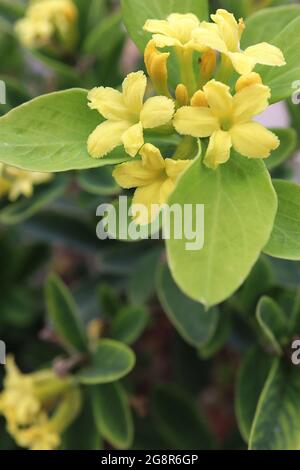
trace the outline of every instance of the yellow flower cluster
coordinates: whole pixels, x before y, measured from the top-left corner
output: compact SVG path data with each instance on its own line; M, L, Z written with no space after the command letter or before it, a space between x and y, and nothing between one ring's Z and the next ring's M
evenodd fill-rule
M152 38L146 46L144 57L147 72L158 95L144 100L148 80L142 71L132 73L123 81L122 92L102 87L92 89L88 94L89 108L98 110L105 120L95 130L88 139L88 151L93 158L102 158L121 144L131 157L136 157L136 161L120 164L114 172L115 179L122 188L137 188L133 201L148 206L166 202L175 185L178 178L187 167L192 157L177 150L172 159L164 159L153 145L144 143L148 129L154 129L161 134L176 134L197 138L209 138L204 164L208 167L215 169L230 159L231 147L247 158L267 158L279 144L278 138L253 119L268 107L271 94L270 88L264 85L260 76L253 71L256 65L281 66L286 64L282 52L276 47L267 43L257 44L241 50L240 41L245 28L244 20L235 20L234 15L220 8L211 18L212 22L200 21L195 15L173 13L165 20L148 19L144 26L145 31L152 33ZM180 81L173 94L170 90L168 76L168 60L173 51L177 56L180 75ZM147 220L137 219L137 223L148 223L154 219L150 214ZM195 68L195 58L199 61L198 74ZM240 75L232 86L236 74ZM168 47L168 52L159 50Z
M81 405L81 398L80 391L73 383L71 378L60 379L50 370L44 370L29 374L22 374L17 367L13 358L10 355L7 359L6 374L4 381L4 389L0 395L0 412L6 419L8 432L12 435L19 446L33 450L53 450L59 447L61 443L61 435L69 426L79 413Z
M33 193L33 189L34 185L45 184L53 178L53 174L48 173L24 171L14 167L0 163L0 197L7 196L10 201L15 201L22 195L27 197L31 197Z
M76 5L70 0L31 0L30 4L27 10L25 17L17 22L15 26L15 31L21 42L25 47L37 49L38 48L51 47L56 45L61 46L67 51L73 49L76 39L76 29L78 13Z

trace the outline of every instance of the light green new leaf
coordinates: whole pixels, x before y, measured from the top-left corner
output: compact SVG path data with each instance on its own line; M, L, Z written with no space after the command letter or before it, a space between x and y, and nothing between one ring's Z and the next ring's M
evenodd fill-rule
M275 192L268 173L263 162L258 160L249 160L240 156L232 155L230 161L216 170L210 170L203 165L200 159L196 159L180 179L169 201L169 205L180 204L183 208L185 204L203 204L205 213L204 230L204 246L201 250L187 251L186 246L187 241L184 237L180 240L170 239L167 243L168 258L171 271L176 282L186 295L209 306L220 303L234 293L243 282L258 258L261 251L269 239L277 209L277 201Z
M130 372L134 366L135 362L135 356L132 350L127 346L117 341L108 339L101 339L98 344L97 347L92 356L90 365L81 370L77 377L80 382L84 384L90 385L110 383L119 380Z
M242 48L244 49L249 46L254 45L260 42L268 42L280 48L285 57L286 65L282 67L258 66L255 69L263 78L264 83L272 88L272 102L274 103L286 98L290 97L293 91L292 86L294 81L299 80L300 68L300 38L299 34L300 22L300 6L292 5L290 6L277 7L270 9L265 9L250 17L246 23L246 29L242 38Z
M249 450L300 450L300 403L299 399L300 393L300 380L299 369L284 363L277 359L274 362L260 397L251 431L249 446Z
M131 411L126 393L120 383L113 383L109 384L93 386L90 389L94 417L97 428L102 437L117 449L127 449L131 447L133 439L133 423Z
M190 299L179 289L173 280L167 266L162 266L159 271L157 278L157 290L159 299L169 319L178 332L188 344L197 348L202 347L210 341L216 332L219 316L219 312L215 307L207 312L201 304Z
M124 22L129 34L142 53L147 43L151 38L151 34L144 31L143 27L147 19L165 19L172 13L193 13L202 20L206 20L208 16L208 4L207 0L153 0L149 1L141 0L121 0Z
M101 123L102 119L98 112L90 110L87 104L87 91L80 89L74 89L66 91L57 92L39 97L11 111L0 119L0 162L13 165L26 170L48 172L58 172L79 169L86 169L123 162L129 159L124 153L121 147L112 152L109 156L99 159L91 158L87 151L87 139L91 132Z
M290 181L278 180L274 180L274 185L278 198L278 211L275 220L275 224L268 243L264 249L265 253L271 256L284 259L293 260L300 260L300 186Z
M256 317L259 324L267 340L271 347L278 355L282 355L282 349L281 344L284 337L286 333L286 318L284 313L279 305L271 298L266 296L262 297L258 304L256 312Z
M248 442L255 413L260 395L268 376L272 363L272 357L265 354L262 350L255 347L246 354L242 362L239 373L236 388L235 410L239 428L242 435L245 441Z
M290 128L284 129L271 129L271 131L275 133L278 137L280 141L280 146L276 150L272 151L270 157L265 160L267 168L270 170L272 170L280 165L286 161L290 157L291 157L297 146L297 140L298 138L297 133L294 129Z
M79 352L84 353L88 351L87 341L83 326L80 321L79 314L74 300L70 292L60 279L55 275L51 275L46 284L46 299L49 316L55 332L63 343L69 348Z
M28 219L61 196L62 196L65 191L68 184L68 178L58 176L53 181L46 185L42 185L35 188L33 196L29 198L23 198L13 203L9 203L4 209L0 210L0 221L5 224L16 224Z

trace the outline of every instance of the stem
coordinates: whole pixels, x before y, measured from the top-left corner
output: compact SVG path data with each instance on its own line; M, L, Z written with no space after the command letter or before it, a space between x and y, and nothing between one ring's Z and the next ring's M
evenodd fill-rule
M230 59L224 54L222 54L220 70L219 71L216 80L217 80L223 83L229 83L229 81L232 75L233 71L234 70Z
M194 72L193 55L193 50L185 49L177 47L176 51L179 62L181 75L181 81L186 87L189 93L190 98L195 93L197 89L197 85L195 76Z

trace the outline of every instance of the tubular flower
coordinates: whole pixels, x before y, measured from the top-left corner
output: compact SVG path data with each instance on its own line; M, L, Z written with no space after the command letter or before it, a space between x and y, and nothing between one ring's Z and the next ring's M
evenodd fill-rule
M182 14L174 13L169 15L166 20L161 20L151 19L147 20L144 26L144 30L149 32L154 33L152 37L157 47L160 48L174 46L180 49L184 49L203 50L195 41L193 35L194 30L200 26L200 20L193 14Z
M92 89L88 94L89 106L92 109L96 109L106 120L98 126L88 139L88 150L90 155L95 158L101 158L118 146L123 144L126 152L133 158L144 144L143 130L155 128L169 123L172 119L174 112L174 102L170 99L164 96L157 96L149 98L144 104L143 101L147 84L147 80L145 74L141 71L129 74L123 83L121 92L108 87L101 87Z
M135 222L140 225L145 225L154 221L158 214L161 206L166 203L176 184L177 179L190 164L191 160L175 160L167 158L163 158L158 148L150 144L145 144L140 152L141 157L141 161L128 162L118 165L113 174L114 178L120 186L126 189L133 188L137 188L132 201L133 209L135 205L142 205L147 210L139 212L135 218Z
M193 31L193 39L199 45L206 46L223 54L230 60L235 70L241 75L249 73L253 70L256 64L261 64L271 66L281 66L285 65L285 59L280 49L265 42L254 45L249 47L243 51L240 48L240 40L245 27L243 20L236 21L234 15L223 9L218 9L215 15L210 15L215 24L202 22L200 27Z
M33 186L43 184L49 182L53 178L53 174L49 173L35 172L26 171L7 165L0 165L0 196L8 195L9 201L15 201L22 195L27 197L31 197L33 193Z
M53 449L59 446L60 442L60 435L70 424L76 416L79 411L80 406L80 391L74 386L71 378L60 379L50 370L44 370L29 374L22 374L17 367L13 359L10 355L7 359L6 374L4 381L4 389L0 395L0 412L6 419L8 431L20 446L35 449L44 450ZM66 400L68 403L68 414L66 411ZM70 396L73 397L70 410Z
M157 50L154 40L150 40L145 48L144 59L148 74L151 79L154 86L157 92L170 97L168 86L168 76L167 63L170 53L163 53Z
M180 108L174 118L174 125L178 133L195 137L211 137L204 161L209 168L217 168L219 164L225 163L230 158L230 151L232 147L241 155L251 158L267 158L273 150L279 146L279 139L271 132L252 119L267 108L270 95L270 88L262 84L259 74L252 73L252 80L249 76L247 81L243 76L236 86L239 91L232 97L229 87L218 81L212 80L203 87L204 99L201 106L189 106Z
M18 21L15 26L15 30L23 45L30 48L38 48L51 46L58 38L67 48L74 45L77 18L78 14L77 9L72 0L39 0L31 2L24 18Z

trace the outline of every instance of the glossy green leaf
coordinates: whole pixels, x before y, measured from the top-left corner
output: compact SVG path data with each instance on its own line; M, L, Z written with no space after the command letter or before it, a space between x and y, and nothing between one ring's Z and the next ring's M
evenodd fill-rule
M271 298L264 296L258 304L256 314L257 320L268 342L271 347L278 355L282 355L281 341L284 336L286 332L286 319L284 313L278 304Z
M115 164L130 159L124 153L122 148L117 149L108 156L101 159L94 159L89 156L87 150L87 140L89 135L101 122L102 118L98 112L90 110L87 105L87 91L79 89L75 89L42 96L16 108L0 119L0 161L26 170L50 172L57 172L75 169L85 169Z
M80 371L77 377L80 382L88 385L103 384L117 381L129 373L135 365L135 356L132 350L127 346L117 341L108 339L100 340L92 356L90 364Z
M84 403L80 414L73 424L67 429L62 438L63 444L62 446L64 450L103 450L103 444L101 435L98 430L94 419L90 394L88 389L84 395L84 396Z
M153 402L153 414L157 430L168 446L167 449L182 450L209 450L212 446L211 436L199 413L198 409L189 396L184 393L180 390L172 386L160 386L156 391Z
M129 345L133 344L140 336L145 329L149 321L149 315L148 311L144 308L139 306L129 306L122 308L119 312L114 318L112 322L111 329L110 333L113 338L122 342Z
M255 347L250 350L245 356L242 362L239 372L236 388L235 410L240 431L245 441L248 442L255 413L260 395L267 379L272 364L272 360L271 356L266 355L262 350Z
M4 209L0 210L0 221L5 224L18 224L31 217L61 196L62 196L66 189L68 184L68 178L58 176L53 181L46 185L35 187L33 196L29 198L22 197L20 200L8 204Z
M250 450L300 450L300 404L299 400L300 390L300 377L298 368L282 362L279 359L274 361L273 365L261 394L256 411L251 431L249 446Z
M186 295L208 306L218 304L234 293L243 282L258 258L261 251L270 237L277 208L277 202L276 195L264 163L258 160L249 160L239 156L233 155L229 162L215 170L208 169L197 158L180 179L170 199L168 204L194 204L204 204L205 219L204 224L204 247L199 250L187 251L186 246L187 241L184 237L180 240L170 239L167 243L168 260L172 274L176 282Z
M278 209L273 230L270 238L264 250L266 254L279 258L294 260L300 260L300 186L290 181L280 180L274 180L274 185L278 198Z
M78 310L74 300L70 292L61 280L57 276L53 274L48 279L45 290L48 313L55 332L64 345L69 349L84 353L88 351L87 342L83 326L81 323Z
M215 308L206 311L200 303L194 301L186 296L177 286L172 278L168 268L162 265L157 277L157 290L159 298L164 310L172 324L187 343L194 347L199 348L209 342L216 332L219 316L219 311Z
M293 91L292 86L294 81L299 80L300 68L300 38L298 33L300 25L300 6L291 5L262 10L248 19L246 23L246 29L242 39L242 49L260 42L268 42L280 48L284 54L287 65L280 67L257 66L255 70L262 75L265 84L271 87L272 93L272 102L274 103L286 98L290 97Z
M129 34L142 52L151 37L151 34L147 33L142 29L147 19L166 19L166 17L172 13L193 13L199 17L199 19L204 20L208 18L208 4L207 0L155 0L151 0L151 2L143 0L121 0L124 22Z
M90 390L91 394L94 418L98 430L102 437L117 449L127 449L131 447L133 439L133 421L127 395L121 384L117 383L93 386Z
M291 128L285 129L271 129L278 137L280 141L280 145L277 149L272 152L270 157L265 160L267 168L270 170L272 170L280 165L286 161L290 157L291 157L297 146L297 132Z

